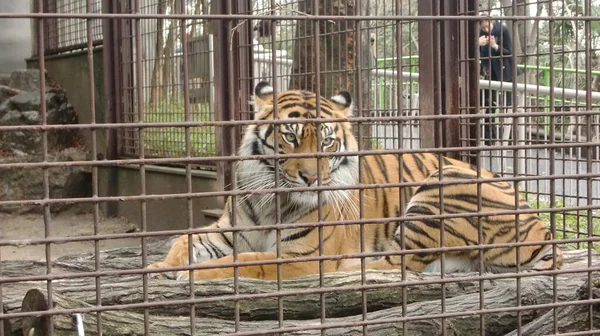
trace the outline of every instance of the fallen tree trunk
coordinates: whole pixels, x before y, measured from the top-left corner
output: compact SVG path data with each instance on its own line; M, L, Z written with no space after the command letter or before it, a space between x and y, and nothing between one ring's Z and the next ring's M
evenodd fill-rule
M574 305L563 306L549 311L545 314L524 326L521 331L521 335L538 336L560 333L567 333L575 331L590 331L600 329L600 316L599 311L600 305L581 302L577 302L577 300L586 300L590 298L588 280L579 289L576 294L572 299ZM591 298L596 299L600 298L600 277L594 276L592 279L592 284L591 288L592 292ZM505 336L514 336L518 335L518 331L516 330ZM592 324L590 326L590 307L591 309Z
M444 276L457 281L445 284L445 312L465 315L446 318L443 327L440 319L428 317L422 320L414 320L422 316L442 313L441 302L442 292L438 274L430 274L407 272L406 281L401 283L401 271L368 271L366 284L374 287L366 291L370 321L377 320L379 324L367 326L370 335L402 335L402 323L397 320L407 316L410 322L406 324L407 335L426 335L439 334L444 328L448 334L463 335L479 334L480 279L460 279L473 274L457 274ZM343 328L326 330L328 335L347 335L362 334L361 319L362 304L361 277L359 272L327 274L324 278L324 297L327 315L326 322ZM190 298L189 282L153 279L148 282L148 301L158 303L146 311L151 315L148 333L153 334L176 335L191 335L190 302L167 305L165 301L185 300ZM194 290L196 330L198 334L215 334L233 332L235 323L223 319L233 319L235 305L234 286L231 280L195 282ZM318 275L282 281L282 292L296 291L295 295L283 297L284 326L297 335L320 334L320 295L308 292L320 289ZM247 295L245 299L238 298L241 322L240 331L270 330L277 327L278 306L276 281L263 281L240 278L238 285L238 295ZM517 313L508 309L517 306L516 279L483 280L486 335L501 335L516 329ZM91 307L96 304L96 278L80 278L71 280L57 280L52 282L54 300L61 309ZM111 277L100 277L101 300L103 308L123 304L138 304L143 301L141 276ZM101 312L103 335L144 334L144 311L140 307ZM550 275L521 278L521 307L554 302L553 288L554 280ZM100 262L102 269L129 269L141 267L140 252L130 249L116 249L102 252ZM46 294L45 282L3 283L3 303L9 313L19 311L24 292L36 287ZM587 280L587 272L557 275L557 301L573 300L576 290ZM94 270L95 262L93 255L62 258L53 263L53 271L77 272ZM3 263L3 276L10 274L21 276L45 270L44 263L24 262L19 274L19 263L11 263L7 268ZM585 268L587 264L587 250L565 252L565 268ZM525 324L546 313L548 308L532 308L521 313L521 322ZM54 317L57 329L72 332L73 327L70 316ZM94 334L96 319L94 313L85 313L86 334ZM149 260L162 258L164 250L151 250L147 251ZM13 330L20 325L19 319L12 319ZM401 308L406 290L406 314ZM307 331L294 331L294 328L316 327ZM594 266L600 265L598 256L594 254ZM400 284L412 284L404 289Z
M362 291L356 289L361 287L362 278L359 272L325 274L323 288L319 287L319 276L310 276L282 281L282 292L277 292L277 282L243 278L238 281L238 294L247 296L246 300L238 298L240 320L257 320L278 319L278 301L276 296L283 294L283 314L290 319L307 319L320 317L320 295L314 291L325 292L325 304L327 317L339 317L360 314L362 310ZM440 300L442 296L439 274L432 274L408 272L403 283L401 271L367 271L365 284L373 288L366 291L369 312L402 305L405 290L407 303ZM235 311L235 288L232 279L196 282L194 288L194 297L199 300L196 316L233 319ZM105 306L139 303L143 301L142 293L143 283L141 276L100 277L101 304ZM188 282L158 279L149 279L148 284L148 302L159 302L185 300L191 297ZM78 278L69 280L56 280L52 282L53 292L90 304L96 304L96 278ZM445 298L451 298L480 292L480 280L460 280L476 274L449 274L444 278L457 280L444 285ZM26 282L3 285L3 301L9 312L20 308L20 300L35 283ZM539 301L548 302L552 299L553 277L546 276L524 277L520 285L540 291ZM587 273L558 275L558 295L562 298L572 294L587 277ZM167 310L163 304L149 309L151 313L176 316L189 314L190 304L169 305ZM517 284L513 278L482 281L482 290L487 291L493 287L514 288ZM587 262L583 251L567 252L568 267L578 267L581 262ZM294 295L285 295L285 293L301 291Z
M366 320L375 324L367 327L369 335L440 335L444 329L448 335L472 335L479 334L480 317L476 312L480 309L479 294L475 293L447 299L445 303L445 311L454 315L446 318L444 324L435 316L442 313L440 300L417 302L407 305L405 315L401 307L390 308L367 314ZM144 313L118 310L102 312L101 318L104 335L140 335L146 331L150 334L171 335L191 335L191 317L151 315L148 322L148 330L144 329ZM517 312L505 308L511 308L517 305L515 289L507 286L497 286L484 293L485 302L483 306L485 310L496 310L485 314L485 335L503 335L515 328L517 321ZM362 335L361 316L354 316L326 319L326 325L338 328L326 330L328 335ZM215 335L234 332L234 322L215 318L196 318L194 325L198 334ZM302 320L291 320L286 318L282 331L291 335L320 335L320 319ZM532 284L523 284L521 292L521 305L525 306L539 304L552 295L545 286L536 286ZM273 330L277 327L276 321L241 321L239 331L245 332ZM54 294L57 309L87 308L92 305L62 295ZM55 316L55 328L59 335L73 330L72 316ZM94 313L85 313L83 317L86 333L94 336L97 326L97 319ZM528 323L549 310L532 308L521 312L522 323ZM581 284L574 286L570 282L567 287L572 287L572 298ZM402 319L407 319L406 334L403 333ZM594 274L594 278L600 283L600 274ZM562 328L564 333L577 330ZM304 328L308 330L293 330ZM575 327L581 326L576 322Z

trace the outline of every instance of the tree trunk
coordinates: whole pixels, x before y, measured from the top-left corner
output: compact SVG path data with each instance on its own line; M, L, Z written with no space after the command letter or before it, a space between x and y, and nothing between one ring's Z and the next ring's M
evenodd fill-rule
M317 50L315 43L315 21L297 20L296 39L294 47L292 72L289 85L289 89L298 89L316 91L318 86L321 96L330 97L336 92L342 90L352 91L354 87L350 73L355 69L355 56L354 52L355 26L354 22L348 21L340 21L334 22L323 20L318 20L319 49ZM320 15L355 15L355 10L354 0L329 0L320 1L318 11ZM313 1L303 0L298 3L298 11L308 14L313 14ZM317 58L319 62L318 70L320 77L317 84L316 71L316 62Z
M233 332L235 325L233 319L236 296L240 310L240 331L255 331L276 328L278 315L277 282L239 278L237 298L232 279L197 282L194 287L194 298L197 299L195 324L197 333L211 335ZM408 272L403 283L400 271L368 271L366 275L368 314L368 320L386 320L408 317L415 319L419 316L441 313L441 286L435 283L440 275ZM362 333L362 327L354 323L362 320L362 291L357 290L362 280L359 272L325 274L323 284L328 324L338 324L340 328L327 330L328 335L357 335ZM164 335L190 335L190 304L169 304L164 302L190 299L189 282L158 279L151 279L148 283L148 302L163 302L160 306L147 308L150 315L149 333ZM320 323L320 303L319 290L319 276L282 280L282 293L294 291L298 294L283 296L285 327L313 327ZM496 313L485 313L486 335L503 335L516 329L517 313L500 309L515 307L517 303L514 278L481 281L485 309L499 309ZM106 276L100 278L101 304L104 309L121 304L129 305L143 302L141 276ZM53 299L59 309L90 307L96 304L96 279L88 278L53 281ZM476 311L480 309L480 280L457 280L444 285L445 298L445 311L453 313ZM130 308L101 312L103 335L128 335L145 333L143 308ZM521 306L552 303L554 299L552 276L534 276L521 278ZM100 269L104 271L142 268L139 248L122 248L101 252L100 257ZM8 313L18 312L24 294L33 287L47 295L45 282L3 283L3 303ZM582 288L586 289L587 273L557 275L557 301L574 300ZM84 272L95 270L95 260L92 254L59 258L53 264L53 274ZM470 313L464 315L447 318L443 327L448 334L461 335L479 334L480 316ZM45 274L44 262L16 261L3 263L3 275L9 281L11 277ZM439 319L427 319L407 322L407 335L435 335L442 333L442 325ZM539 329L553 323L552 319L535 319L548 312L548 308L534 308L521 312L522 324L532 323ZM384 322L367 327L370 335L402 335L402 322ZM586 317L579 310L563 312L558 315L564 318L563 332L579 330ZM565 267L579 269L587 266L587 250L565 252ZM160 260L168 249L167 242L148 243L147 258L149 262ZM57 335L66 335L73 332L72 316L54 316L54 322ZM83 314L87 334L95 335L97 319L94 312ZM293 331L292 335L317 335L321 330ZM9 319L14 331L21 327L21 319ZM600 287L600 274L593 273L593 288ZM477 274L449 274L446 279L463 278ZM600 256L594 253L594 267L600 266ZM405 314L402 309L402 301L407 303Z
M178 20L170 20L171 22L162 56L163 60L162 65L162 76L163 82L160 88L160 96L163 101L169 97L169 89L174 82L172 82L173 74L176 73L175 64L174 53L176 37L178 33ZM174 0L171 3L171 13L177 13L176 9L178 1Z
M574 331L583 331L594 330L600 328L600 314L598 314L598 305L593 306L593 329L590 329L590 323L589 319L590 307L588 304L576 304L576 305L560 307L556 309L556 314L552 309L550 311L529 323L522 328L522 335L535 336L540 336L558 333L568 333ZM590 299L588 288L588 282L586 281L571 299L577 300L585 300ZM592 279L592 299L596 299L600 298L600 278L595 275ZM518 332L514 331L505 336L516 336ZM556 315L556 324L554 319L555 313Z
M329 97L343 90L352 92L355 102L360 101L361 115L368 116L371 108L372 93L371 76L372 60L370 50L370 34L366 23L358 24L361 30L359 42L357 38L357 24L352 21L340 21L334 22L323 20L318 21L319 49L315 44L315 22L299 19L296 29L296 40L294 46L292 72L288 89L298 89L316 91L318 86L320 95L324 97ZM361 8L356 8L355 0L328 0L319 2L319 15L345 15L350 16L368 13L368 2L363 0ZM360 140L361 148L370 149L370 124L361 124ZM314 13L313 2L309 0L303 0L298 3L299 11L308 14ZM361 71L361 82L362 94L358 97L358 71ZM357 52L361 52L361 64L358 64ZM358 127L354 127L355 135L359 136ZM318 58L319 64L318 71L315 64ZM317 84L317 70L319 74L319 79ZM354 113L359 114L356 108Z
M162 84L164 77L161 77L161 70L162 57L161 57L164 46L164 38L163 34L164 26L164 19L157 19L157 34L154 55L154 61L152 75L151 80L150 97L149 101L152 106L158 106L160 98L160 88ZM165 3L162 1L158 1L158 14L165 14L166 12Z
M590 58L592 70L596 71L600 71L600 53L596 51L592 50L591 53ZM591 91L600 92L600 75L592 75Z

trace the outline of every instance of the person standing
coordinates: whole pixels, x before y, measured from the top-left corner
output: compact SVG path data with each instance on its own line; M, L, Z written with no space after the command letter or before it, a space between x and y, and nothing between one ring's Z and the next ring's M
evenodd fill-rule
M487 18L480 20L479 46L481 66L480 71L481 75L486 79L503 82L512 82L513 54L511 35L507 27L498 21ZM496 106L512 109L512 92L508 91L501 92L501 104L498 104L498 94L497 90L483 89L482 105L486 107L486 113L492 113ZM491 137L492 139L496 138L496 129L492 124L491 118L486 124L484 136L487 139ZM489 16L489 13L483 11L482 16Z

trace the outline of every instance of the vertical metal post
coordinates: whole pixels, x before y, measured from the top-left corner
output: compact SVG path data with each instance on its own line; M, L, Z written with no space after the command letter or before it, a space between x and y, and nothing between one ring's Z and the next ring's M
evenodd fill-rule
M120 93L123 84L122 80L121 69L122 65L120 47L122 41L120 27L123 23L123 20L110 19L108 18L103 20L103 60L104 88L106 104L103 122L110 124L121 122L122 101ZM111 128L105 131L105 153L98 153L98 157L94 158L100 160L103 158L108 160L117 159L119 156L119 138L124 130ZM118 195L118 183L113 182L118 180L117 167L105 167L106 179L112 183L104 183L106 190L106 195L111 196ZM103 13L119 13L119 8L115 0L103 0L102 7ZM115 215L118 211L118 204L115 202L107 202L102 205L102 210L105 216L110 216Z
M461 112L459 108L460 92L459 69L459 38L458 21L454 20L447 20L441 23L441 35L439 50L441 54L441 59L442 65L441 69L442 85L440 92L442 96L440 100L441 106L441 113L451 115L457 115ZM458 119L441 121L443 133L442 136L442 147L460 147L460 128ZM442 0L441 14L454 16L458 15L459 2L455 0ZM459 159L460 153L458 152L450 152L445 155Z
M134 97L132 88L134 87L133 58L133 38L132 19L125 19L121 20L117 20L117 31L114 42L117 47L116 53L117 57L115 66L116 70L116 82L118 83L116 88L117 106L116 112L117 122L134 122L132 115L134 108ZM125 141L132 139L139 133L135 130L129 129L119 129L117 139L117 153L119 156L136 154L134 153L127 153L126 148L132 148L131 144L126 146ZM117 13L131 13L131 3L128 1L116 1L114 2Z
M458 23L453 20L448 20L438 24L433 21L420 21L418 29L419 33L419 58L420 62L419 95L420 115L448 114L459 115L460 84L459 79L459 37ZM459 127L458 120L441 121L442 127L435 126L438 121L427 121L423 120L421 128L421 145L426 148L441 147L459 147ZM419 15L457 15L459 4L456 0L435 0L433 1L420 1L418 6ZM454 152L445 154L451 157L458 157L459 153ZM437 134L436 130L441 130L442 134ZM432 138L431 134L436 134Z
M253 48L253 32L251 22L253 21L248 21L247 23L239 27L235 39L237 39L238 46L237 50L239 59L239 76L235 79L239 86L239 108L236 117L241 120L243 115L243 109L248 103L250 101L253 90L254 65ZM238 13L249 14L252 10L252 0L242 0L238 2ZM236 131L238 136L237 140L239 144L242 136L241 126L236 126L237 130Z
M44 20L45 24L45 51L55 50L59 48L59 38L58 23L58 19L54 18L48 18ZM57 0L48 0L44 2L44 12L49 13L57 13Z
M103 19L103 55L104 87L106 102L105 118L104 122L109 123L113 123L117 122L117 107L119 82L117 81L118 69L117 65L118 63L118 40L115 34L116 20L112 19ZM105 146L106 151L104 155L106 159L115 159L117 156L117 134L115 129L107 129L106 142ZM114 0L103 0L103 13L114 13Z
M248 92L241 93L240 88L240 63L243 59L240 53L240 36L248 37L246 24L242 25L233 36L228 27L228 20L218 20L214 22L214 55L219 55L214 59L215 73L223 74L214 78L215 96L215 119L219 121L235 120L241 105L241 100L230 101L231 91L235 97L248 98ZM216 156L229 156L235 154L235 149L231 149L232 139L241 139L241 133L238 127L232 126L216 127ZM234 177L231 166L228 162L216 162L217 180L223 191L231 191L231 182ZM218 1L212 4L211 8L212 14L234 14L239 12L244 5L237 1L230 2L224 1ZM226 75L233 71L233 76Z
M435 111L439 110L440 104L440 100L439 87L436 86L436 81L439 77L436 65L440 61L439 38L439 32L436 28L433 20L427 20L418 22L419 50L419 99L420 115L435 115ZM428 120L421 120L420 139L421 147L426 148L434 148L440 145L437 140L437 136L430 136L435 133L435 122ZM430 1L418 1L418 14L425 16L436 15L439 10L439 0L434 0Z
M467 109L469 114L475 114L479 113L480 100L479 73L479 48L477 43L478 33L478 23L472 20L466 21L466 31L464 34L466 37L464 44L468 61L466 68L466 73L462 75L465 79L465 87L467 99ZM463 138L469 138L467 145L470 147L477 147L479 140L478 133L480 129L478 119L468 119L469 126L467 134L463 134ZM479 0L466 0L467 13L470 15L478 15L478 10ZM477 152L469 153L470 163L477 165L479 162Z

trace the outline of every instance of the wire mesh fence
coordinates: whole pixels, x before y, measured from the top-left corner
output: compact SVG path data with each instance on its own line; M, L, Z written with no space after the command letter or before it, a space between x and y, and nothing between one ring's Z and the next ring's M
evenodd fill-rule
M592 0L533 1L299 0L167 0L41 1L32 1L32 14L0 13L0 20L29 17L36 37L33 75L16 74L0 86L0 191L0 334L209 335L321 334L326 335L598 335L600 209L600 35L600 3ZM81 92L64 92L65 76L49 65L56 55L76 50L85 50L83 74L91 79ZM59 226L74 204L88 217L74 217L66 230ZM109 213L133 219L134 229L119 221L111 232ZM82 148L73 135L89 129L91 145ZM102 64L104 89L95 88L96 64ZM76 111L68 104L85 92L88 102ZM106 100L105 111L96 110L95 100ZM88 244L87 250L75 252L77 244ZM208 220L207 210L214 212L217 220ZM63 57L67 69L75 59ZM22 248L36 257L24 257Z
M87 30L88 20L77 18L63 17L61 18L52 18L44 21L44 51L45 55L59 54L82 50L87 47L88 33L91 33L94 46L100 45L103 39L102 26L102 20L91 20L91 32ZM50 0L41 2L35 1L31 2L32 8L36 11L48 13L78 14L93 13L102 13L102 0L95 0L90 3L90 8L88 8L86 0ZM37 46L32 49L34 55L37 55Z

